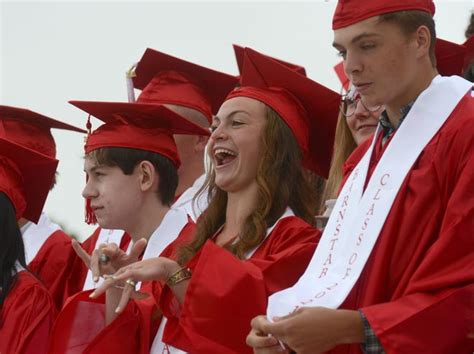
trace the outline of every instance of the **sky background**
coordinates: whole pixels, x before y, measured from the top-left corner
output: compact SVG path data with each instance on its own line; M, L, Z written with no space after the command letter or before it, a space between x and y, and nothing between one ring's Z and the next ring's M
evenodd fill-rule
M232 47L233 43L251 47L264 53L304 66L310 78L338 91L340 86L332 67L340 61L332 45L331 19L336 5L336 0L288 1L173 1L58 1L54 2L36 1L0 1L0 104L23 107L84 128L87 115L67 103L71 99L84 100L127 101L125 71L140 59L147 46L229 74L238 74ZM50 193L44 211L68 232L82 239L88 237L95 227L83 223L83 201L81 193L85 180L83 169L83 136L72 132L54 131L60 163L57 187ZM435 1L437 8L435 17L438 37L458 43L465 42L464 33L474 4L472 0ZM93 127L98 127L98 121L93 122Z

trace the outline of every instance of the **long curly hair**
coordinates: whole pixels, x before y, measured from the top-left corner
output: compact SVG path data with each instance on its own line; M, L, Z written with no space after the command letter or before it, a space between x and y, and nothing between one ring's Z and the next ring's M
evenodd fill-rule
M266 105L266 124L262 138L263 155L259 164L256 177L258 192L257 203L254 210L246 219L237 241L226 248L240 259L244 259L246 253L258 246L264 239L268 228L276 222L285 211L287 207L291 208L294 214L314 226L317 207L317 196L312 186L310 173L302 167L302 153L291 130L277 113ZM183 246L178 250L178 260L180 264L184 264L195 255L208 239L212 237L225 222L226 216L227 193L215 185L215 173L212 165L205 183L197 197L208 188L208 207L197 222L197 230L194 238L190 243Z

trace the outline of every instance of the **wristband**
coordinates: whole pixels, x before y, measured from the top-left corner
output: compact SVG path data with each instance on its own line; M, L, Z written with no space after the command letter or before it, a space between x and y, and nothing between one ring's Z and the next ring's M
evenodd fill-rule
M190 278L192 274L191 269L187 268L181 268L170 276L166 281L166 284L170 287L174 286L181 282Z

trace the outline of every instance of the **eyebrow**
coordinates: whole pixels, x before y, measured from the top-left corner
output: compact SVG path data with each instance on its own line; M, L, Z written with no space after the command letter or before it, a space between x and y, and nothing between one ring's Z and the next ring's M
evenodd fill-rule
M224 118L228 119L234 115L238 113L243 113L247 115L251 115L246 111L242 110L235 110L237 111L233 111L225 117ZM212 118L218 120L219 122L223 120L218 116L216 115Z
M87 171L87 169L83 169L84 172L88 173L92 173L96 171L98 169L104 166L99 165L95 165L92 167Z
M374 33L369 33L365 32L353 38L352 39L350 43L353 44L361 40L374 37L380 37L380 34ZM345 47L336 42L333 42L332 45L337 49L343 48Z

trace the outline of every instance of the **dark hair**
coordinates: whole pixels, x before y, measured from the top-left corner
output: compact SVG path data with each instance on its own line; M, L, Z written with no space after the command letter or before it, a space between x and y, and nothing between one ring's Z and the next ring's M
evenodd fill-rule
M108 147L95 150L86 155L86 158L91 158L96 160L98 164L112 167L116 166L120 168L124 174L131 175L138 164L143 161L148 161L153 164L155 170L159 175L159 184L157 193L160 200L164 205L170 205L173 203L178 182L177 169L171 161L171 160L157 153L137 149L117 147Z
M408 10L406 11L402 11L384 14L380 15L379 20L381 22L391 22L397 24L402 31L405 35L410 35L417 31L420 26L426 26L430 32L431 41L430 43L429 54L433 67L436 67L435 44L436 46L436 34L435 23L432 15L427 12L414 10Z
M59 175L59 173L60 172L56 171L52 182L49 190L52 191L56 185L57 183L57 179Z
M274 110L266 106L266 117L267 123L262 138L263 157L259 163L256 179L258 190L258 202L250 215L246 219L237 241L227 248L240 259L244 258L246 253L259 245L265 237L268 227L274 224L285 211L287 207L291 208L294 214L310 224L315 226L315 217L317 209L317 197L310 180L310 174L302 166L302 153L291 130ZM226 213L227 193L215 185L215 174L212 168L203 188L209 187L209 206L198 220L196 233L193 240L178 251L178 260L182 265L191 258L218 229L225 221Z
M465 36L467 40L470 36L474 35L474 13L471 13L470 19L467 29L466 27Z
M26 269L25 253L22 236L18 226L13 205L8 197L2 192L0 192L0 277L0 307L2 306L10 291L13 287L16 280L17 272L16 266L17 262Z

